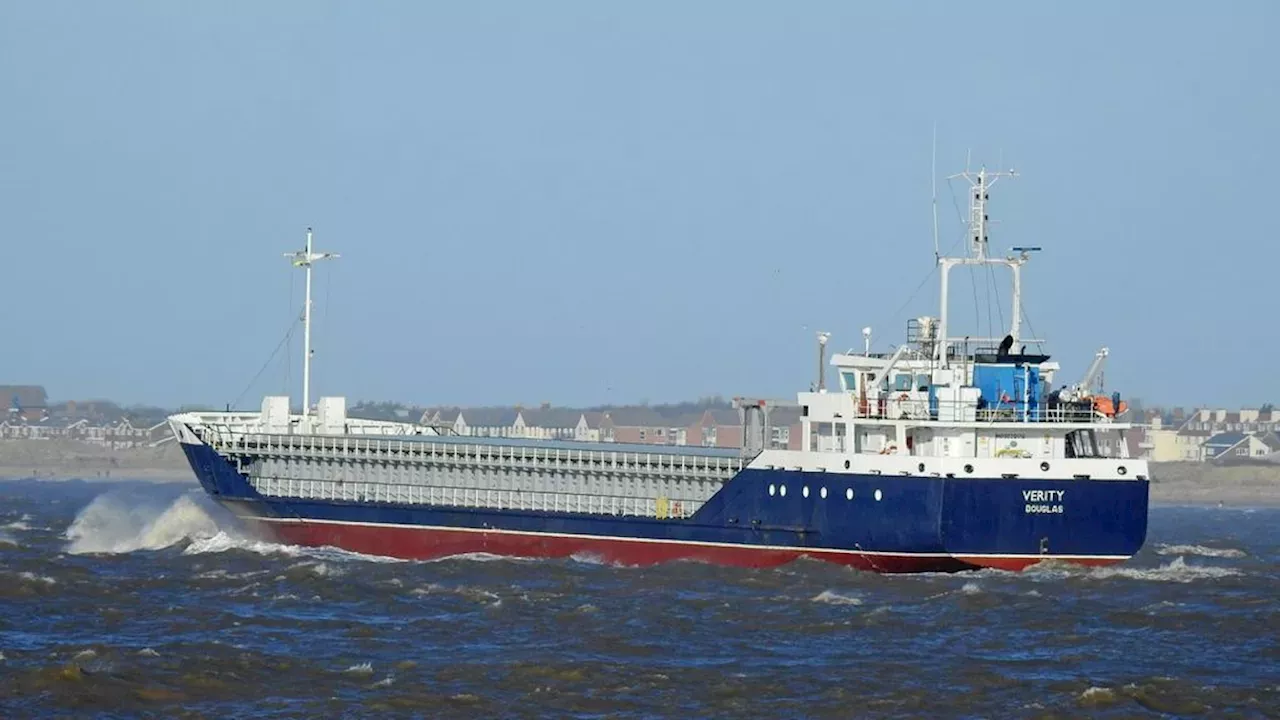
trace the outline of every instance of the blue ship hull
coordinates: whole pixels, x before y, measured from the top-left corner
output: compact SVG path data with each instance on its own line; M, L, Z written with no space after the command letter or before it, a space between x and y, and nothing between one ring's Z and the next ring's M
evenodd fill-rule
M772 566L805 556L881 572L949 571L985 567L1019 570L1048 558L1087 564L1111 564L1132 557L1145 541L1149 486L1147 480L1032 480L862 475L747 468L740 472L690 518L664 519L576 513L313 500L261 496L236 469L207 445L182 445L204 490L253 526L282 541L306 545L329 545L363 553L421 559L476 552L533 557L593 556L609 562L643 564L683 559L747 566Z

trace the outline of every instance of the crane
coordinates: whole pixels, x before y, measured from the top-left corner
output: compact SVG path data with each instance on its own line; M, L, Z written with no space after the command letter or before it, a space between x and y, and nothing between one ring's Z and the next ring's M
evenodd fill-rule
M1091 396L1090 388L1101 372L1109 352L1108 347L1102 347L1095 355L1094 359L1081 381L1063 390L1060 397L1063 402L1084 402Z

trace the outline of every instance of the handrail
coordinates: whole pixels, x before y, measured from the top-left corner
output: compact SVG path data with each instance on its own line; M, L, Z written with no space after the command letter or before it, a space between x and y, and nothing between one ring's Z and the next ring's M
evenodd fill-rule
M860 419L907 420L924 420L941 422L1018 423L1041 424L1110 424L1122 421L1098 411L1090 404L1003 402L981 407L971 402L930 400L915 393L900 393L890 392L873 399L864 400L857 395L851 394L854 406L854 417Z
M194 429L204 442L220 452L245 456L288 457L304 455L310 458L351 460L370 459L428 465L440 463L537 469L558 468L591 472L605 468L631 470L645 475L670 476L708 475L721 480L730 478L748 464L748 460L738 456L685 455L621 450L605 446L594 449L564 448L459 442L450 442L449 437L408 439L371 435L364 436L298 435L235 432L218 425L204 425Z
M465 507L495 510L518 510L540 512L569 512L602 515L681 519L690 517L707 501L689 496L661 496L653 497L532 490L478 488L459 485L434 485L366 480L348 482L313 478L272 478L255 479L256 490L266 496L351 502L428 506Z

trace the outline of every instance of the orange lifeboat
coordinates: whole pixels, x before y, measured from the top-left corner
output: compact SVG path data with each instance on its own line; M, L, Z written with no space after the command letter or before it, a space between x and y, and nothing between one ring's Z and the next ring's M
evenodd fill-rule
M1116 405L1111 398L1103 396L1094 396L1092 399L1093 407L1095 411L1107 417L1114 417L1127 411L1127 403L1122 400Z

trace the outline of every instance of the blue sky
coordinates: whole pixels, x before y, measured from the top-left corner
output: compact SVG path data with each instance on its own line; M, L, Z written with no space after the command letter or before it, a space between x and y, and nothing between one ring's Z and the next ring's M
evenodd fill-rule
M2 381L43 383L55 398L109 397L130 403L226 403L240 397L298 312L302 281L283 258L313 225L319 246L344 256L317 273L316 392L424 403L590 403L676 400L714 393L789 397L813 380L813 330L831 330L835 347L861 346L860 327L873 325L878 349L901 341L907 317L936 313L936 274L913 295L932 270L931 135L937 124L939 176L976 164L1015 166L1022 175L994 192L992 248L1031 243L1046 248L1026 271L1027 316L1073 380L1103 343L1112 349L1107 386L1151 401L1245 405L1280 400L1275 374L1280 254L1272 191L1280 161L1280 51L1272 40L1280 15L1275 3L1135 3L597 2L157 3L4 2L0 8L0 236L7 278ZM293 342L288 371L279 357L240 401L251 407L264 392L297 391L299 342ZM938 182L943 249L961 237L962 186ZM962 281L953 300L961 321L974 322L974 290Z

